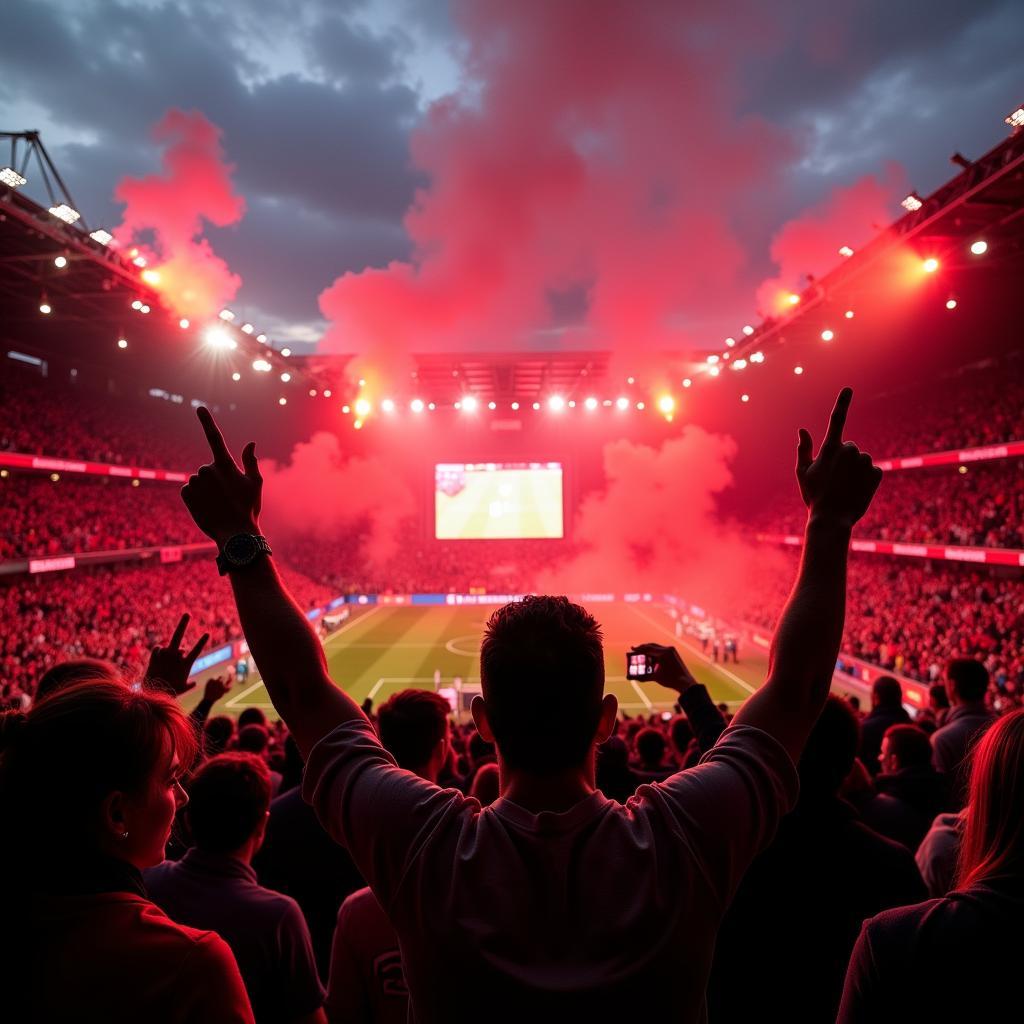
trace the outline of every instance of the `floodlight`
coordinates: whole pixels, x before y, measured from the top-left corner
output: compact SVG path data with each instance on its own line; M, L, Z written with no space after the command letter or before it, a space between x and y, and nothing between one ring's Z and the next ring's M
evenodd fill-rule
M627 397L621 396L616 401L616 407L620 410L626 410L629 406L629 401Z
M922 269L927 273L934 273L939 267L939 262L937 258L929 257L922 262Z
M692 380L689 378L684 378L681 383L684 388L690 388L692 385Z
M844 314L845 319L853 319L855 315L853 309L847 310Z
M48 302L44 300L40 303L39 310L43 315L48 315L52 312L52 308Z
M54 258L54 264L58 269L62 269L67 266L68 261L66 257L61 255Z
M232 340L225 330L215 327L209 327L204 334L204 340L206 344L212 348L222 350L230 349Z
M463 398L461 405L463 411L468 412L475 412L478 407L478 401L473 395L468 395Z
M742 330L745 335L749 336L754 333L754 327L750 325L745 325Z
M732 337L728 337L724 340L727 347L731 348L735 346L736 342L735 338Z
M790 293L787 297L787 302L791 305L795 305L799 304L800 300L800 296L795 293Z
M832 341L834 338L834 332L830 329L826 329L821 332L820 336L823 341L828 342Z
M104 229L97 229L90 233L89 237L98 243L105 246L109 244L113 239L112 234Z
M286 358L291 355L291 351L289 347L285 347L280 350L280 355ZM361 382L361 386L362 386L364 382Z
M353 405L357 416L364 417L370 413L372 409L371 403L366 398L358 398Z
M291 374L287 372L282 372L280 375L280 380L285 383L290 382L291 378Z
M956 298L951 298L946 301L945 306L947 310L954 310L958 304Z
M559 412L563 410L565 405L565 399L559 395L551 395L548 400L548 407L551 412Z
M513 401L511 404L511 409L514 411L518 411L520 407L520 405L517 401Z
M1017 108L1008 115L1004 120L1007 125L1015 129L1024 128L1024 105Z
M190 321L186 318L181 318L179 321L179 327L182 329L188 329L190 325Z
M232 310L225 308L218 313L219 318L225 321L230 322L235 319L235 314Z
M491 401L489 402L488 403L488 409L492 411L496 409L496 402L492 401Z
M137 255L132 261L134 265L140 268L146 267L147 261L145 257L141 255Z
M80 219L80 213L72 208L68 205L63 203L49 208L49 212L54 216L68 224L73 224Z
M254 326L250 323L244 323L241 327L242 332L251 335L254 331Z
M285 406L287 403L287 398L283 396L279 398L278 403L281 406Z
M749 398L750 398L749 394L744 393L740 396L743 403L745 403L749 402Z
M838 250L839 254L844 257L850 257L854 254L854 250L848 245L843 245Z
M916 212L922 208L923 203L919 196L915 193L911 193L902 200L900 205L909 212Z
M670 414L674 411L675 405L675 399L670 395L663 395L658 400L658 409L665 414Z
M717 364L721 358L716 354L710 354L706 359L707 365L711 366Z
M324 397L329 399L332 395L332 391L329 389L324 389L323 394Z
M151 311L151 307L147 304L142 304L139 308L139 312L143 314L147 314Z
M141 276L143 281L152 286L158 285L160 281L160 275L158 271L151 269L147 269L142 272Z
M257 342L261 344L267 344L267 337L264 333L259 333L256 337Z
M252 369L257 372L270 372L272 368L271 363L263 359L257 359L252 362Z
M410 406L411 410L415 413L422 413L425 407L423 400L416 398L411 401Z
M117 343L118 348L122 350L128 348L128 343L126 339L120 338Z
M642 401L638 401L636 404L636 409L642 411L645 409L645 403Z
M141 300L137 299L131 303L131 308L136 311L140 310L143 304Z
M591 396L586 399L584 403L586 409L591 411L595 410L598 406L598 401L595 397Z
M381 408L384 413L393 413L395 410L395 404L393 400L389 398L384 398L381 403Z
M987 252L988 246L987 242L983 240L977 240L971 244L970 249L971 253L975 255L982 255Z
M242 375L236 371L232 373L232 380L236 382L240 381Z
M795 375L802 375L804 371L803 367L799 365L794 367L793 371Z
M720 372L719 367L715 366L709 367L709 374L713 377L717 377Z
M741 371L746 368L748 364L746 359L740 358L733 362L732 369L736 371Z
M27 183L27 179L9 166L5 166L0 171L0 182L10 188L17 188Z
M538 411L540 408L540 403L535 401L532 405L532 407L534 411Z

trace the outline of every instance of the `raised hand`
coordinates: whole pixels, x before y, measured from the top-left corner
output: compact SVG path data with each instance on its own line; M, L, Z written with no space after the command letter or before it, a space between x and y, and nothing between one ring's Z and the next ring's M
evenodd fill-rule
M809 509L812 519L825 520L850 527L864 515L882 479L882 471L875 467L870 456L860 451L854 442L843 442L843 432L853 393L851 388L844 388L839 395L831 415L826 435L817 456L813 458L813 441L807 429L800 428L796 473L802 498Z
M262 497L262 479L254 451L256 443L248 442L242 452L242 469L238 465L227 446L219 428L208 409L199 406L197 414L212 452L212 462L201 466L181 490L181 496L197 526L221 546L233 535L241 533L259 534L258 522Z
M208 640L210 635L205 632L187 653L181 651L181 645L190 617L187 612L181 616L167 647L157 646L153 648L146 674L146 684L154 688L164 690L176 696L186 693L196 685L188 679L193 664Z
M205 684L203 700L210 704L214 704L229 692L232 686L232 679L227 675L219 675L210 677Z
M665 686L681 693L697 682L674 647L652 643L636 645L633 649L650 657L654 660L655 670L651 678Z

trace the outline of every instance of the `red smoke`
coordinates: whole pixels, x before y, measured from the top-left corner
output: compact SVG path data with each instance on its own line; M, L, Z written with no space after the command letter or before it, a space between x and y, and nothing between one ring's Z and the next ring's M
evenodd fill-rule
M718 513L718 496L733 483L729 464L737 449L732 438L708 433L698 426L687 425L679 437L667 441L658 449L624 440L608 444L604 449L605 489L584 499L578 513L573 539L583 550L576 558L537 581L542 592L646 591L657 595L672 593L708 606L721 615L727 615L735 595L742 592L745 579L755 561L764 566L766 551L746 544L738 531L722 521Z
M279 464L271 460L261 460L267 503L264 514L270 529L277 533L330 539L348 531L368 529L361 553L368 564L381 566L396 553L400 523L416 511L414 498L400 471L383 458L349 458L343 455L337 435L320 432L295 447L287 464Z
M177 314L199 318L214 315L237 294L241 281L212 250L207 239L200 237L205 221L222 228L235 223L242 217L245 207L244 199L233 191L231 175L233 168L225 162L219 129L198 112L170 111L153 129L153 139L163 148L162 173L139 179L124 177L115 190L115 197L126 204L124 219L114 235L122 246L138 245L160 277L154 284Z
M748 308L756 279L735 228L773 192L781 166L795 151L786 133L743 111L738 85L744 45L756 40L761 52L773 45L774 26L755 4L622 3L618 0L474 0L455 7L456 21L468 43L466 66L472 86L435 104L411 139L413 161L431 182L416 198L404 221L414 249L411 261L344 275L320 296L321 309L332 324L320 350L357 352L378 366L414 351L521 347L535 330L559 326L551 296L573 294L586 306L578 334L557 342L599 348L681 349L718 331L724 314L731 323Z
M762 283L758 291L758 308L769 317L788 310L787 295L800 292L806 287L806 275L821 276L841 259L838 249L845 245L855 249L879 234L882 228L892 220L891 212L895 199L906 191L904 172L898 164L889 163L882 177L866 175L851 186L835 189L826 200L785 224L774 236L771 246L771 256L778 268L778 275Z

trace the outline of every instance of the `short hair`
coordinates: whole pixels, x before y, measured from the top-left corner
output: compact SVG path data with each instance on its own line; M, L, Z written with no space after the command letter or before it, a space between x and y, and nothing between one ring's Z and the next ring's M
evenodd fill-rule
M902 686L898 679L889 675L882 675L875 680L872 687L872 694L878 707L893 709L901 707L903 702Z
M192 838L199 849L211 852L226 853L236 850L252 837L265 818L271 800L271 782L268 766L254 754L226 753L210 758L200 767L191 780L187 816Z
M208 719L204 726L204 747L207 755L212 756L222 753L227 749L235 733L235 724L233 719L225 715L218 715Z
M585 609L562 596L528 596L520 602L509 603L496 610L488 619L481 645L480 674L487 716L502 758L510 767L543 776L582 764L591 749L600 719L604 682L604 662L601 628Z
M241 711L238 717L238 727L240 729L253 724L267 727L267 719L265 714L261 708L257 707L247 707Z
M147 689L135 690L115 680L92 679L59 689L25 713L15 710L0 716L0 831L4 835L6 850L14 860L51 863L56 858L63 862L95 852L97 826L102 802L111 792L141 793L152 780L166 751L176 754L184 771L191 765L199 744L194 724L173 697Z
M269 735L267 729L262 725L251 723L239 729L236 744L238 750L246 753L261 754L266 750L269 743Z
M898 759L902 767L922 767L931 764L932 750L929 735L919 726L911 724L898 724L889 727L885 732L883 738L889 740L889 753Z
M860 743L860 725L856 714L845 700L835 694L830 694L815 725L810 734L798 764L801 793L805 796L835 795L852 768Z
M675 716L669 724L669 732L672 744L677 752L684 754L695 737L692 726L685 715L680 714Z
M408 689L393 695L378 708L378 729L381 743L394 757L400 768L415 772L425 765L445 734L446 725L451 709L448 700L436 692L419 689Z
M54 693L80 682L97 681L123 682L122 675L115 665L108 661L90 658L79 658L58 663L45 672L37 684L35 699L37 703L45 699Z
M664 735L657 729L649 727L641 730L636 736L635 745L638 756L645 766L656 767L660 765L664 756L666 744Z
M929 696L931 701L941 709L949 708L949 697L945 685L941 683L933 683L929 688Z
M979 701L983 699L988 688L989 680L989 673L981 662L971 658L953 658L947 665L947 677L952 684L954 693L963 701Z

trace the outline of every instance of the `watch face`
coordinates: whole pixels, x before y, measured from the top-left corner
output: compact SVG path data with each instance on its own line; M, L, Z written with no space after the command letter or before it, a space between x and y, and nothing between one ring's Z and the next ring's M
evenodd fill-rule
M225 545L224 554L227 560L236 565L245 565L252 561L258 551L257 546L252 536L241 533L230 538Z

